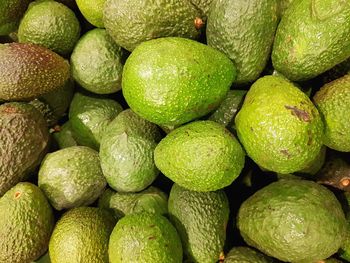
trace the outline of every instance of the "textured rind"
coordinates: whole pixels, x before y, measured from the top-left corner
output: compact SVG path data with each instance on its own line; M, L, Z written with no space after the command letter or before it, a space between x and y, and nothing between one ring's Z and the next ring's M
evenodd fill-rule
M49 256L49 253L47 252L39 258L32 263L51 263Z
M307 96L289 81L280 77L274 76L265 76L254 83L246 95L244 103L241 109L236 116L235 122L239 139L250 157L259 165L268 170L280 173L292 173L303 169L314 160L319 153L323 143L323 123L320 115L316 108Z
M277 11L279 19L283 16L285 12L288 8L290 5L294 0L277 0L278 6L278 13Z
M52 263L79 263L83 262L102 263L108 263L108 247L109 237L114 227L116 222L112 215L104 209L91 207L80 207L68 211L63 215L57 223L51 237L49 245L49 250L50 258Z
M0 35L7 35L16 30L17 27L20 20L25 12L27 8L27 7L32 0L6 0L0 2Z
M272 61L275 69L284 75L290 80L297 81L310 79L330 69L345 60L350 56L350 2L341 0L301 0L292 2L282 18L277 30L272 55Z
M238 141L232 134L218 123L211 121L197 121L183 126L174 130L169 134L157 145L154 156L156 165L162 173L176 183L182 186L195 191L214 191L225 187L231 184L239 175L244 165L245 159L245 153Z
M305 168L297 172L307 174L314 175L322 168L325 162L326 156L327 147L323 145L319 153L313 161L308 164Z
M110 263L116 263L133 262L142 263L157 262L178 263L182 263L183 252L180 238L174 226L163 216L156 214L141 213L128 215L119 220L111 235L109 245L109 257Z
M219 191L202 193L188 190L174 183L169 196L168 207L171 222L174 224L182 240L183 248L185 254L190 262L212 263L218 261L222 252L226 238L226 228L229 217L229 205L227 197L224 191L220 190Z
M54 218L52 209L44 195L38 187L30 183L19 183L9 190L0 200L0 262L23 263L30 263L47 251L49 241L54 225Z
M337 252L345 237L346 231L346 222L344 214L340 204L332 192L326 188L314 182L301 180L283 180L271 184L258 191L244 202L239 210L237 221L237 225L245 241L250 245L258 249L264 253L286 262L318 262L319 260L327 258Z
M68 121L62 125L59 129L59 131L53 133L53 137L54 139L57 143L60 149L67 148L67 147L76 146L78 145L76 141L73 136L72 130L71 129L71 125L69 121Z
M15 102L13 103L7 103L0 105L0 190L0 196L1 196L14 185L23 180L39 165L47 150L49 139L49 134L46 122L40 113L32 106L28 104Z
M208 45L213 47L225 53L236 65L238 74L235 83L242 84L248 83L257 79L265 67L269 57L277 25L277 4L276 0L248 0L250 1L242 0L238 1L224 0L216 0L211 6L207 24L207 37Z
M225 257L224 263L274 263L273 259L272 259L265 255L251 248L247 247L233 247Z
M103 19L103 8L106 1L107 0L93 0L95 1L87 0L76 0L77 6L78 4L79 9L83 15L90 23L96 27L101 28L105 27L104 26Z
M191 3L203 12L203 13L206 17L209 13L211 4L212 4L213 0L190 0Z
M98 205L100 207L113 210L116 217L120 218L128 214L144 212L153 213L163 214L164 215L168 213L168 196L162 191L155 187L151 186L143 191L136 193L126 193L116 192L110 189L106 189L106 191L100 196Z
M31 4L21 20L18 30L18 39L20 43L34 43L45 47L62 55L68 55L73 49L80 36L80 24L73 11L64 5L54 1L44 1L39 3L35 2Z
M120 46L117 45L106 32L104 29L94 29L85 34L79 41L75 47L71 57L72 74L75 80L85 89L98 94L107 94L116 92L121 89L121 83L123 67L122 60L125 53Z
M122 110L121 104L111 99L95 97L82 94L83 93L76 92L71 103L69 111L69 120L71 124L71 128L73 133L73 136L79 145L85 145L97 150L99 149L102 137L108 125Z
M325 124L325 145L335 150L345 152L350 152L350 75L345 75L345 76L327 84L320 89L315 95L313 99L315 104L322 116Z
M215 109L225 97L236 75L235 68L232 62L222 53L210 47L192 40L180 38L163 38L146 42L140 45L131 55L128 59L124 67L123 78L123 94L130 108L142 117L159 125L179 125L205 115Z
M130 0L126 1L122 0L107 0L104 9L104 24L108 32L117 44L130 51L132 51L141 43L152 39L166 37L172 37L197 38L200 31L196 29L195 18L201 16L201 12L196 8L187 0Z
M106 181L103 176L98 155L96 151L84 146L72 146L46 155L41 165L38 176L38 184L48 198L53 207L57 210L67 209L80 206L89 205L95 201L102 193L106 185Z
M34 44L20 43L12 43L8 44L0 44L0 100L29 100L40 96L63 86L69 78L70 72L69 64L61 57L55 53L43 47Z

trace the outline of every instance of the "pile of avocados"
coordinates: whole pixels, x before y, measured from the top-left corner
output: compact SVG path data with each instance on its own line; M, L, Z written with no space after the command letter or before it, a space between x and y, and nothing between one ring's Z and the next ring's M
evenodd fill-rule
M42 0L0 0L0 263L279 263L329 263L350 262L350 0Z

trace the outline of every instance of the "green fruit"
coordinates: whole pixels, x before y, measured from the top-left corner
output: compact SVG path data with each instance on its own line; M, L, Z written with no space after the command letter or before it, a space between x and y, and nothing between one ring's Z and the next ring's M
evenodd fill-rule
M244 165L245 157L245 153L236 138L227 130L219 124L212 121L196 121L176 129L165 137L157 146L155 152L155 163L162 173L176 183L182 186L195 191L214 191L225 187L231 184L239 175Z
M323 166L325 162L326 156L326 151L327 147L323 146L322 147L319 153L313 161L308 164L305 168L297 172L311 175L315 175Z
M115 225L115 220L109 212L103 209L90 207L79 207L68 211L63 215L57 223L51 237L49 245L49 250L51 261L53 263L79 263L83 262L108 263L108 247L109 237Z
M21 21L18 31L18 38L20 43L32 43L40 45L52 50L62 55L68 55L73 49L80 36L80 24L73 11L64 5L54 1L42 1L40 2L35 2L29 6L29 7Z
M32 263L51 263L50 256L49 258L49 253L47 252L39 258Z
M126 215L134 213L146 212L151 213L156 213L165 215L168 211L168 196L162 191L155 187L151 186L143 191L136 193L123 193L115 192L111 189L107 189L101 196L99 200L99 207L113 210L114 213L117 218L120 218Z
M346 231L346 220L340 204L332 192L326 188L314 182L301 180L283 180L271 184L258 191L246 200L239 209L237 225L244 240L250 245L258 249L264 253L285 262L316 262L322 259L327 258L337 252L343 241Z
M63 58L51 51L43 47L33 44L12 43L8 44L0 44L0 100L29 100L38 97L61 87L66 83L69 78L70 72L69 65Z
M200 11L196 8L187 0L180 0L174 1L160 0L156 2L152 2L145 0L131 0L127 1L121 0L107 0L104 7L104 24L108 32L118 45L132 52L140 43L156 38L169 37L198 38L199 32L195 22L196 18L200 18Z
M61 126L55 126L54 129L53 137L57 144L60 149L67 148L67 147L76 146L78 145L75 139L74 139L72 130L71 125L69 121L68 121Z
M316 108L307 96L299 89L290 82L283 78L275 76L265 76L254 83L246 95L244 103L235 120L238 136L249 156L260 166L268 170L280 173L292 173L306 168L317 156L321 149L323 141L323 124L320 116Z
M272 259L261 253L251 248L247 247L233 247L229 252L225 258L224 263L270 263L274 262Z
M339 79L329 83L324 86L318 91L314 97L314 101L323 118L325 125L325 139L324 144L330 148L344 152L350 152L350 75L347 75Z
M272 60L274 68L285 76L290 80L297 81L311 79L335 66L345 60L350 56L350 2L341 0L301 0L292 2L280 22L276 35L272 55Z
M257 79L267 64L271 50L275 32L277 25L277 5L276 0L254 0L250 1L242 0L233 1L229 0L219 0L212 3L208 17L207 30L207 37L208 45L213 47L223 52L231 59L232 59L237 67L238 76L234 83L243 84L248 83Z
M26 10L29 4L32 0L6 0L0 2L0 35L7 35L11 33L16 30L19 22Z
M27 179L28 175L39 165L47 150L49 142L49 134L46 122L41 114L32 106L26 103L21 103L13 102L0 105L0 140L1 144L0 151L0 197L8 190L19 182Z
M214 0L190 0L191 3L195 6L202 11L202 12L206 17L209 14L210 8L213 1Z
M102 169L105 177L110 187L117 191L126 192L137 192L142 190L149 186L155 179L159 172L154 163L153 157L153 153L160 136L157 126L143 119L129 109L119 114L108 126L102 137L100 149L100 156Z
M99 149L102 136L108 125L122 110L121 105L116 101L109 99L90 96L77 92L74 96L69 111L69 118L73 135L79 145L85 145L97 150Z
M279 19L282 18L282 17L288 8L294 0L277 0L278 6L278 15Z
M170 219L176 228L182 240L183 248L185 254L190 262L195 262L208 263L217 262L223 253L223 249L226 237L226 228L229 217L229 204L225 192L221 190L214 192L208 192L204 193L191 191L174 184L169 195L169 211Z
M13 263L20 263L31 262L43 254L47 250L50 237L54 224L54 218L52 209L44 195L37 186L30 183L19 183L9 190L4 196L0 198L0 262Z
M92 204L102 193L106 185L106 182L101 170L99 157L97 152L87 147L81 146L75 146L63 149L47 154L41 165L38 176L38 184L48 198L53 207L57 210L65 209Z
M217 107L225 97L236 75L234 65L225 55L218 51L203 44L188 39L180 38L163 38L146 42L137 47L128 59L125 65L123 75L123 94L128 104L137 114L146 119L159 125L177 125L185 123L207 114Z
M103 18L103 8L106 1L107 0L97 0L93 1L89 0L76 0L78 7L83 15L90 23L96 27L102 28L104 27Z
M172 263L182 263L182 258L183 254L182 250L181 241L173 225L164 217L157 214L141 213L128 215L119 220L111 235L109 245L109 257L110 263L134 262L143 263L163 262Z
M72 74L75 80L85 89L98 94L107 94L116 92L121 89L121 82L123 67L122 60L125 53L109 36L104 29L93 29L84 35L79 41L74 49L71 58Z

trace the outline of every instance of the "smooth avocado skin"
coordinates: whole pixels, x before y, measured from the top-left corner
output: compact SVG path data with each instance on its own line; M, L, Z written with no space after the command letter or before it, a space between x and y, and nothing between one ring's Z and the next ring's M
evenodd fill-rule
M19 183L8 191L0 200L0 262L23 263L32 262L47 251L49 241L54 225L54 217L52 209L42 191L36 186L27 182Z
M304 93L290 82L283 78L275 76L265 76L256 81L249 90L246 96L242 107L236 116L235 121L238 137L245 149L248 155L260 166L268 170L284 174L291 173L304 169L314 160L320 152L323 142L323 123L320 115L316 108L305 93Z
M207 26L207 39L208 45L223 52L233 61L237 68L237 77L235 81L236 84L246 84L255 81L259 76L265 67L269 58L277 25L277 4L276 0L255 0L251 1L241 0L236 1L226 0L219 0L212 3L208 17Z
M11 33L15 31L16 31L18 25L29 4L32 0L6 0L0 2L0 34L1 36L10 34Z
M346 235L346 221L341 205L332 192L323 186L311 181L299 180L283 180L271 184L263 188L244 201L239 210L237 220L237 225L242 236L248 245L256 248L267 255L274 257L285 262L316 262L329 257L338 251Z
M136 262L141 263L163 262L172 263L182 263L183 255L182 247L180 238L174 226L170 223L168 219L159 214L141 213L128 215L119 220L110 237L109 246L109 259L110 263Z
M0 140L1 144L0 151L0 198L8 190L19 182L27 179L27 178L35 169L40 163L48 148L49 142L49 134L46 122L41 114L33 106L26 103L15 102L0 104Z
M245 247L241 246L241 247L233 247L225 257L224 263L274 263L273 259L272 259L256 250L253 249L249 247Z
M0 44L0 100L15 100L19 101L32 99L59 88L65 84L69 78L70 74L70 68L68 63L61 57L55 53L39 45L23 43L11 43L7 44Z
M323 118L325 125L325 139L324 144L329 147L337 151L346 152L350 152L350 75L345 75L345 76L323 86L315 95L313 99L315 104Z
M272 60L274 68L292 81L299 81L311 79L330 69L345 60L350 56L350 2L339 0L302 0L292 2L282 18L277 30L272 55Z
M172 188L169 197L168 205L169 213L169 218L176 228L181 238L183 246L184 253L190 262L212 263L218 261L222 255L226 237L226 228L230 213L228 200L225 192L221 190L217 191L204 193L188 190L180 186L175 183Z
M52 263L79 263L84 262L105 263L109 263L108 258L108 247L109 237L116 223L116 221L110 212L101 208L89 207L78 207L70 210L64 214L57 223L51 237L49 245L49 250L50 258Z
M96 27L100 28L104 28L103 17L103 10L106 0L97 0L93 1L89 0L76 0L76 4L77 4L79 9L85 18L90 23Z
M214 110L218 106L225 97L232 83L236 76L236 71L232 62L222 53L210 47L192 40L181 38L161 38L143 43L137 47L127 60L124 67L123 78L123 94L130 108L142 117L150 121L159 125L179 125L203 116Z

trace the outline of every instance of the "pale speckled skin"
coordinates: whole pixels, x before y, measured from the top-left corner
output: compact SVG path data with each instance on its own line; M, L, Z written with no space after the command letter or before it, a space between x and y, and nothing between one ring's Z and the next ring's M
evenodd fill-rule
M49 134L46 122L40 113L31 105L24 103L5 103L0 106L0 191L0 196L2 196L6 191L19 182L25 180L28 175L39 165L46 152L49 141Z
M235 120L238 136L249 156L260 166L268 170L280 173L292 173L303 169L313 161L320 152L323 142L323 123L320 115L316 108L305 93L304 93L290 82L283 78L275 76L265 76L254 83L246 95L244 103Z
M42 191L35 185L27 183L19 183L7 192L0 200L0 262L13 263L30 263L35 260L47 250L49 241L54 225L54 218L52 209Z
M174 183L169 196L168 207L171 222L174 224L182 240L183 248L185 254L190 262L212 263L218 261L223 250L226 237L226 228L229 217L229 205L227 197L224 191L220 190L219 191L202 193L188 190Z
M302 0L292 2L282 18L277 30L272 55L273 64L275 69L291 80L298 81L310 79L330 69L346 59L350 56L350 2L346 0Z
M345 238L346 230L346 222L343 210L340 204L332 192L326 188L314 182L301 180L283 180L271 184L258 191L244 202L239 210L237 221L237 225L245 241L250 245L258 249L264 253L286 262L297 262L304 263L315 262L327 258L336 253Z
M174 130L161 141L156 148L154 156L156 165L162 173L176 183L182 186L195 191L214 191L225 187L231 184L239 175L244 165L245 159L245 153L238 141L232 134L218 123L211 121L197 121L183 126Z
M265 255L260 252L249 247L233 247L225 257L224 263L272 263L275 261L274 260Z
M235 83L240 84L245 84L256 80L265 67L269 57L277 24L277 4L276 0L238 0L234 1L230 0L216 0L211 6L207 24L207 37L208 45L213 47L225 53L235 63L238 73Z
M100 161L98 156L98 152L90 148L83 146L74 146L66 148L47 154L41 165L38 176L38 184L48 198L53 207L57 210L67 209L80 206L89 205L95 201L102 193L106 185L106 181L103 175L100 165Z
M182 263L183 254L181 242L180 238L174 226L164 217L157 214L141 213L128 215L119 220L110 237L109 248L109 257L110 263L122 263L127 262L148 263L155 262L178 263Z
M205 115L215 109L225 97L232 83L236 76L235 68L232 62L222 53L210 47L192 40L181 38L163 38L146 42L140 45L131 55L128 59L125 65L123 75L123 94L128 104L137 114L146 119L159 125L179 125Z
M16 30L17 27L19 22L26 10L29 4L32 0L5 0L0 2L0 35L7 35L12 32Z
M70 68L68 63L61 57L55 53L43 47L34 44L18 43L12 43L8 44L0 44L0 100L28 100L32 99L63 86L69 78L70 74Z
M313 99L315 104L322 116L325 124L325 145L335 150L345 152L350 152L350 75L345 75L345 76L327 84L320 89L315 95Z
M195 22L196 17L200 17L202 13L187 0L130 0L126 1L122 0L107 0L104 9L104 23L105 27L117 44L130 51L132 51L141 43L152 39L166 37L172 37L197 38L200 31L196 29Z
M49 254L52 263L80 263L84 262L95 263L108 263L108 247L109 237L114 227L116 222L112 214L105 210L100 208L90 207L79 207L68 211L63 215L57 223L51 237L49 245Z

